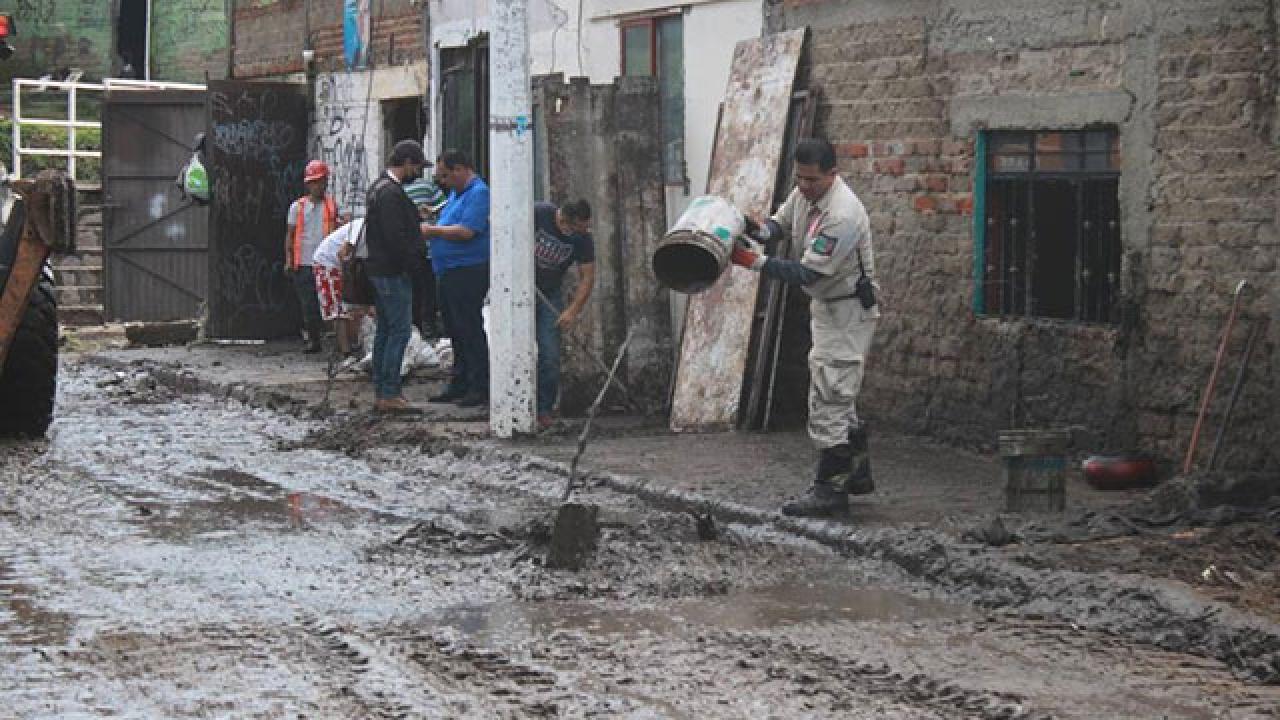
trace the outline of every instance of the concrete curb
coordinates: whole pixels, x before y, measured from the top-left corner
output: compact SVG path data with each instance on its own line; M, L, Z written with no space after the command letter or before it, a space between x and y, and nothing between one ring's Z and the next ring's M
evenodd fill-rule
M1080 627L1116 633L1172 651L1212 657L1259 683L1280 683L1280 626L1219 603L1207 602L1168 587L1157 587L1119 576L1033 568L1010 562L981 545L963 542L927 527L859 529L838 523L782 516L778 513L658 486L645 479L609 473L586 474L582 482L595 482L613 491L634 496L651 506L664 511L710 513L721 521L766 526L817 542L851 556L890 563L907 573L985 608L1060 617ZM318 408L286 394L241 383L222 383L146 360L125 361L96 355L85 355L85 362L113 371L142 371L178 393L195 393L229 399L311 421L325 416ZM484 444L446 439L439 451L455 449L568 477L568 464Z

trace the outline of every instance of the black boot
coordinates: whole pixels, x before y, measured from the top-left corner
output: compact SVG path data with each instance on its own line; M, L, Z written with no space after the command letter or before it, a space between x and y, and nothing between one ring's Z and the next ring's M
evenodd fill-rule
M782 513L791 516L828 516L844 514L847 510L847 496L843 488L847 477L851 455L849 446L843 444L832 448L822 449L814 483L804 495L787 501L782 508Z
M865 423L855 428L851 427L848 432L848 438L851 455L848 479L845 487L848 494L855 495L871 494L874 490L869 454L867 425Z

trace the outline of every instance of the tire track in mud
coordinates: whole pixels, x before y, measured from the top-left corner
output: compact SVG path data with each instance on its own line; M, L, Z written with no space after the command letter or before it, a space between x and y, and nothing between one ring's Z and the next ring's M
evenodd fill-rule
M339 671L344 688L365 698L373 718L439 717L559 717L561 705L571 692L559 685L554 672L516 661L499 651L477 648L444 631L422 634L406 634L390 630L371 636L369 630L359 631L332 624L313 617L302 617L300 626L320 639L344 667Z
M1218 659L1257 682L1280 682L1280 626L1168 588L1114 576L1032 568L1012 562L984 548L926 528L894 528L865 531L834 523L783 518L773 513L653 486L642 479L606 474L588 476L604 490L632 495L661 510L713 512L719 519L773 527L825 544L850 556L883 562L985 608L1061 617L1087 628L1102 630L1168 650ZM184 371L141 362L133 368L109 359L96 359L107 367L138 370L181 392L203 392L312 419L316 414L304 403L279 392L213 382ZM503 461L561 476L568 470L562 464L527 458L520 454L429 433L409 433L386 438L388 442L416 445L429 456L448 452L478 462ZM499 478L487 484L500 486L510 484ZM526 486L514 491L543 494ZM348 452L361 453L368 447L351 447Z

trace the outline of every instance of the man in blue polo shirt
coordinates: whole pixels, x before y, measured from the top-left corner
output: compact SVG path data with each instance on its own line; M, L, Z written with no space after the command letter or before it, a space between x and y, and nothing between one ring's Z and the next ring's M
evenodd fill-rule
M432 267L437 279L442 317L453 348L454 359L450 382L442 394L432 397L431 402L452 402L463 407L488 405L489 383L488 343L483 324L483 304L489 288L490 229L490 196L488 186L475 172L468 158L461 151L447 150L439 158L438 167L452 191L437 224L424 223L421 227L423 237L429 240Z

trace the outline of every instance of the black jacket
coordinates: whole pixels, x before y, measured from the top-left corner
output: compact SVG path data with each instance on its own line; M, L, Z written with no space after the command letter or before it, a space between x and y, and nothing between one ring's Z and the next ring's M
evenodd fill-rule
M408 197L400 184L383 172L370 188L366 202L366 224L365 237L368 248L367 273L373 276L393 276L405 274L419 262L419 256L425 254L425 245L420 233L418 213L414 204Z

